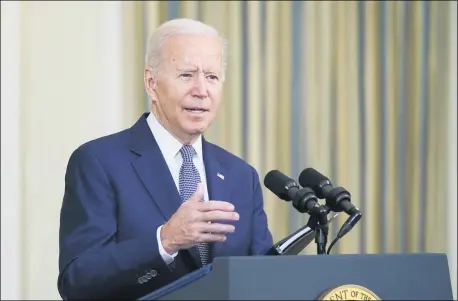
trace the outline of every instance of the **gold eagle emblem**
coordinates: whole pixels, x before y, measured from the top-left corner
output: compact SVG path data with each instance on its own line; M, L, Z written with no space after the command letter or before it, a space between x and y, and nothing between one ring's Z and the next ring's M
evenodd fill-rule
M326 291L319 296L318 300L377 300L382 300L375 293L368 289L364 287L357 285L347 284L349 285L344 285L333 288Z

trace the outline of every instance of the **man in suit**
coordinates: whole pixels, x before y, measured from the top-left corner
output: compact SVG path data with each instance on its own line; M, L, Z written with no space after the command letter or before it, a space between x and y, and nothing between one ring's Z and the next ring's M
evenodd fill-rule
M58 289L63 299L134 299L153 291L209 263L217 256L263 255L273 244L268 228L258 174L251 166L227 151L205 140L202 136L215 117L221 98L226 62L225 44L213 27L188 19L177 19L162 24L153 34L148 43L144 76L145 86L151 101L151 112L143 115L131 128L84 144L75 150L69 159L65 179L65 192L61 211Z

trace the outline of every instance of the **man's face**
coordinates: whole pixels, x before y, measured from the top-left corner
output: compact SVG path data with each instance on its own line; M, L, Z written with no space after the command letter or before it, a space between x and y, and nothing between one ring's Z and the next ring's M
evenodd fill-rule
M192 142L198 135L203 133L211 124L217 112L219 106L222 90L222 45L217 37L193 35L176 35L167 38L164 44L163 51L162 71L159 76L151 76L150 72L145 72L146 79L155 107L155 111L161 123L180 140L184 143Z

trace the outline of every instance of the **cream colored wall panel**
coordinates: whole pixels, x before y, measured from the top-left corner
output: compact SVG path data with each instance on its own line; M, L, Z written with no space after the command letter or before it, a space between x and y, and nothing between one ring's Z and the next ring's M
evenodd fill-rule
M20 47L19 24L20 6L19 2L1 2L1 123L1 222L1 300L15 300L20 299L21 240L21 227L20 179L21 175L20 162L20 141L19 112L20 108L19 79Z

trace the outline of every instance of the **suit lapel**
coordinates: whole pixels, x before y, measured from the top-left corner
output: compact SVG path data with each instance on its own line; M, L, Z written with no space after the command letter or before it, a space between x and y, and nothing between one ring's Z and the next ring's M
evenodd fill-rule
M140 157L132 163L140 179L166 220L168 220L171 216L179 207L181 203L181 199L179 195L172 177L164 159L160 155L148 153Z
M181 203L181 199L171 174L159 148L150 130L146 121L147 113L131 128L132 140L131 150L139 155L132 163L141 181L151 196L166 220L168 220L171 216L179 207Z
M229 201L229 191L227 183L226 184L227 179L225 178L226 170L223 166L218 160L214 151L211 144L207 142L203 139L203 153L205 168L207 183L207 187L210 200Z
M206 175L207 183L207 187L210 200L226 201L230 202L230 195L229 186L227 182L229 180L226 178L227 170L218 159L212 145L203 139L203 153ZM218 253L218 249L223 245L220 243L213 243L211 247L211 254L212 258Z

